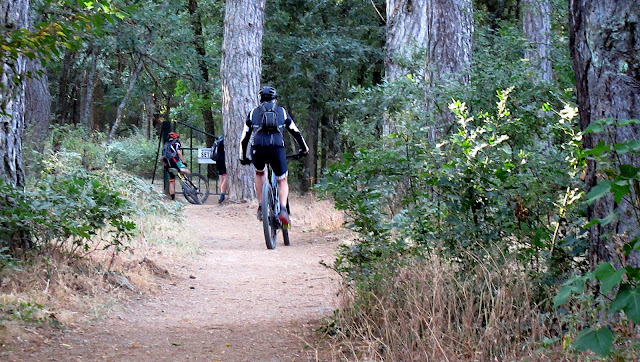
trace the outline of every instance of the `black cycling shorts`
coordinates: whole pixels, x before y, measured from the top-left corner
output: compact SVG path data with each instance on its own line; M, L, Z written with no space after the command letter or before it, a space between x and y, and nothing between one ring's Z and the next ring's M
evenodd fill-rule
M268 162L270 164L277 178L280 179L286 176L288 172L285 149L284 147L270 146L253 146L251 149L252 162L257 171L264 171Z
M226 175L227 173L225 159L223 158L221 158L216 161L216 166L218 174L219 175Z
M187 168L182 161L173 158L168 160L165 159L163 163L164 165L164 169L168 171L170 167L171 168L181 169L185 169ZM173 180L175 179L175 175L173 173L169 172L168 173L169 177L168 175L169 180Z

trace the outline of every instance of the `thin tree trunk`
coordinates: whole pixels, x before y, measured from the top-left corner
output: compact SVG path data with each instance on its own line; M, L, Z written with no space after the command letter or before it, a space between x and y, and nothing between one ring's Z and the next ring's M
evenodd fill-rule
M133 91L136 82L138 77L142 70L143 66L143 62L142 57L140 57L134 69L131 73L127 90L125 95L118 107L115 121L112 127L107 140L107 144L110 144L114 139L118 128L121 122L123 116L123 112L126 105Z
M188 7L191 18L192 25L195 37L194 40L194 45L198 54L198 64L203 80L203 84L200 85L199 89L205 106L202 110L202 114L204 122L205 131L215 135L215 128L210 103L211 98L210 96L209 79L209 69L205 61L206 57L206 51L204 43L203 31L200 13L198 10L198 4L196 0L189 0ZM205 138L207 147L211 147L214 141L213 137L206 135Z
M614 119L619 121L640 118L640 44L637 37L640 32L640 7L636 1L570 0L570 46L576 80L576 88L581 130L587 128L591 123L603 119ZM604 218L616 211L619 219L606 225L595 225L590 228L589 239L590 245L589 256L592 267L603 261L617 261L620 255L620 245L638 233L640 221L638 206L631 200L639 200L637 189L632 188L631 193L617 204L611 195L594 201L587 209L588 220ZM611 126L603 132L586 134L583 138L583 148L594 148L601 140L610 144L640 139L640 124L626 126ZM605 169L611 166L601 165L592 160L587 160L586 187L587 192L605 177ZM640 168L640 156L630 153L613 155L610 163L617 166L625 164ZM637 254L626 262L636 266L640 265Z
M221 69L222 91L222 112L225 138L226 164L228 172L230 197L235 200L250 200L255 199L255 192L253 183L254 171L252 167L242 166L239 161L240 155L240 139L247 115L257 104L257 95L260 88L260 83L263 29L265 0L228 0L225 7L223 51Z
M310 191L311 187L315 184L317 177L316 173L318 160L318 151L319 129L321 122L320 118L323 112L321 110L321 106L318 102L317 97L312 97L309 106L309 115L305 124L305 129L304 133L305 139L310 149L309 154L304 160L303 177L301 187L301 191L305 193ZM325 84L316 76L316 81L313 87L316 88L321 87ZM317 94L317 88L316 91L312 91L313 94Z
M19 187L24 187L25 183L22 159L22 135L24 128L25 98L25 85L23 80L15 82L14 77L18 75L24 76L26 68L26 58L19 55L15 61L3 59L0 62L0 179L9 184ZM9 29L28 28L28 17L30 4L28 0L3 0L0 4L0 29Z
M76 77L77 73L75 69L75 62L77 55L77 51L67 50L62 61L62 69L60 77L57 82L58 86L58 91L57 102L54 103L56 117L59 124L67 124L72 122L72 114L71 112L73 108L72 103L75 98L75 94L73 85L73 81ZM56 148L54 144L54 149Z
M100 48L93 45L91 47L92 49L92 57L90 69L86 85L86 91L82 108L81 125L85 127L88 130L90 130L90 118L92 113L93 103L93 94L95 87L95 81L97 70L97 63L98 55L100 52Z
M523 31L530 44L530 48L525 52L525 58L529 59L533 68L537 70L538 76L533 80L538 81L550 81L552 78L552 70L550 54L551 46L551 23L550 18L551 8L549 0L522 0L523 14Z
M32 77L26 80L25 99L25 129L23 137L23 149L28 151L33 150L42 153L44 149L44 144L49 130L51 114L51 102L48 78L44 69L39 59L27 60L27 72L31 73ZM29 157L27 153L24 158L27 165Z

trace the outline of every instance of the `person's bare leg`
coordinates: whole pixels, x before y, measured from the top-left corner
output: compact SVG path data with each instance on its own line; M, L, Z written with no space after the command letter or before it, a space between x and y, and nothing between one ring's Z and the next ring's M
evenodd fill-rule
M169 180L169 194L172 199L175 199L175 179L171 180Z
M255 185L257 198L259 204L262 200L262 188L266 180L265 172L262 172L256 171L256 174L254 182Z
M286 209L286 204L288 196L289 190L287 177L277 181L278 183L278 189L281 207Z
M220 188L219 192L222 194L226 194L227 192L228 181L227 180L227 175L225 174L223 175L221 175L221 179Z

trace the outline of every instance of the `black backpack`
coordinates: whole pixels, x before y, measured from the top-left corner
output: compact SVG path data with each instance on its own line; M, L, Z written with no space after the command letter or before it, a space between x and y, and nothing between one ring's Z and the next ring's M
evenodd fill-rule
M270 133L281 132L278 126L277 115L274 108L276 108L275 103L269 110L263 104L260 106L263 113L260 124L260 132Z
M172 140L171 140L166 142L163 146L162 151L162 157L163 157L167 160L173 159L173 158L177 157L177 148L172 146L178 141Z
M218 158L218 154L220 149L220 145L223 141L224 140L224 136L220 136L214 143L212 147L211 160L217 160Z

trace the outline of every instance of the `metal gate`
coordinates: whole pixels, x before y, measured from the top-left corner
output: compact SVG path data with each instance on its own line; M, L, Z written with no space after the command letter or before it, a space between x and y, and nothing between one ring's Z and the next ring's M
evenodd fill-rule
M208 165L217 163L209 157L212 148L199 148L193 146L194 135L207 135L214 138L218 138L212 134L181 121L163 121L162 128L160 134L156 158L159 160L162 147L167 140L169 132L176 132L180 134L182 139L188 135L189 141L189 145L182 144L182 148L183 154L188 161L190 171L199 173L206 177L209 184L210 194L218 194L218 182L219 176L215 168L213 180L208 178ZM168 171L163 170L163 187L165 194L169 193ZM156 161L152 178L152 184L154 184L158 163ZM175 130L179 127L186 127L187 132L179 132ZM194 152L196 155L196 163L194 163ZM212 185L211 181L215 181Z

